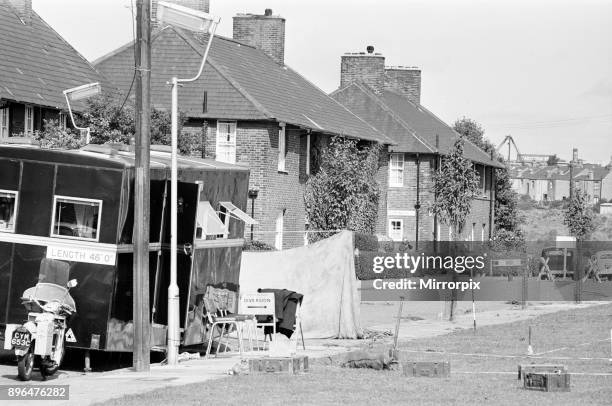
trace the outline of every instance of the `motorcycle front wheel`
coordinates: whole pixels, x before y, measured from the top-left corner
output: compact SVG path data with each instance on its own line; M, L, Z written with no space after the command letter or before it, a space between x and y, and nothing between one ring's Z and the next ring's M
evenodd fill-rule
M35 356L30 351L24 355L18 357L18 375L19 379L23 381L27 381L31 380L32 374L34 367L34 360Z

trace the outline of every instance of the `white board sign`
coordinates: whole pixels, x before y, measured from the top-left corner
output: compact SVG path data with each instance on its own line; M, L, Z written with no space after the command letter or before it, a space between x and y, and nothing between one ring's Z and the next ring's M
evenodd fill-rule
M116 262L116 250L82 247L77 247L66 245L48 245L46 258L65 261L76 262L81 262L95 264L115 266Z
M571 236L556 236L556 248L576 248L576 238Z

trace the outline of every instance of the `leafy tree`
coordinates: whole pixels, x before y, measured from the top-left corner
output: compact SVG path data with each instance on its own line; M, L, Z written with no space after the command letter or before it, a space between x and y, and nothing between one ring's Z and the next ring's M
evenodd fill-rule
M436 198L430 207L432 212L439 217L441 222L453 227L453 240L457 242L457 236L461 234L467 217L470 213L472 200L477 194L479 190L479 178L471 162L463 156L464 144L464 137L458 137L449 155L443 159L440 170L433 175L433 188ZM450 304L449 320L453 321L456 299L456 292L453 292ZM457 274L453 272L453 279Z
M366 146L359 146L357 141L337 136L331 139L328 146L322 149L319 169L317 173L308 180L304 197L307 215L311 229L318 230L331 230L346 229L368 234L374 234L378 211L379 187L376 177L378 170L378 162L381 146L377 144ZM327 237L326 232L309 236L311 242Z
M88 99L86 110L78 120L79 124L84 127L89 126L91 130L91 143L95 144L114 143L130 144L135 136L135 110L134 105L129 99L124 103L111 95L106 94ZM151 144L171 145L171 116L169 112L152 108L151 113ZM199 137L182 131L186 118L185 114L180 111L178 123L178 149L183 154L189 154L200 149Z
M463 118L456 120L453 126L455 131L467 139L486 152L491 154L491 151L495 151L495 147L484 135L485 132L482 126L477 121L464 117Z
M436 200L430 206L432 213L438 216L441 222L453 227L454 231L454 236L460 235L465 223L466 219L470 212L472 200L477 194L479 190L479 179L478 175L474 169L471 161L464 157L463 153L464 147L464 141L463 137L459 137L455 142L453 148L448 156L443 159L440 170L433 175L433 190L436 196Z
M595 229L594 216L593 212L589 208L588 199L586 193L579 189L575 189L572 198L569 202L564 211L564 224L568 226L571 235L575 237L579 241L584 241L588 239Z
M519 206L518 195L512 188L508 169L506 167L496 170L495 197L495 210L494 233L493 240L505 248L524 248L525 238L521 229L521 225L524 217L520 215Z

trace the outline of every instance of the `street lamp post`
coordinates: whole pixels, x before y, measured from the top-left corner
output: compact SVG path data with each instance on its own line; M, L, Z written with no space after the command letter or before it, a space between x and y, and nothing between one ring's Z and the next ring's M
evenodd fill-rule
M74 128L78 130L87 132L86 139L87 145L90 141L90 127L79 127L76 125L70 103L70 100L75 101L80 100L99 94L101 91L101 87L98 81L93 83L87 84L69 89L63 91L66 101L70 117Z
M177 282L177 207L178 171L177 166L178 132L178 84L193 82L197 80L202 74L215 32L220 19L206 13L167 2L159 2L157 14L159 22L196 32L206 32L210 34L200 67L196 76L188 79L180 79L175 76L171 79L170 84L172 88L171 127L171 223L170 266L170 284L168 290L168 336L167 355L168 365L176 365L178 361L178 348L180 340L179 327L179 290Z

